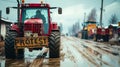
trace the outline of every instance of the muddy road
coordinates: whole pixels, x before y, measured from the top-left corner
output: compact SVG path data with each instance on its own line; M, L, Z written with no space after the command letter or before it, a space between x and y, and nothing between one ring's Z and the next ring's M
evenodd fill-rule
M20 60L14 59L16 60L10 59L5 59L4 56L1 56L0 59L0 67L120 67L120 46L112 46L101 43L96 42L92 41L82 40L78 38L72 37L63 37L65 36L61 37L61 41L60 54L60 58L49 58L48 53L49 55L49 49L45 48L43 48L43 50L39 51L41 50L36 50L31 52L30 53L26 47L25 50L25 58ZM41 57L41 56L43 52L48 52L46 57Z

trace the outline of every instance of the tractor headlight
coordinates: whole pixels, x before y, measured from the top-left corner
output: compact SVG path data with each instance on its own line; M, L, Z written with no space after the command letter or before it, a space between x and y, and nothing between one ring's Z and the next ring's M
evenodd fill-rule
M32 36L32 31L25 31L24 34L25 37L29 37Z
M38 33L33 33L33 37L38 37Z
M84 30L87 30L87 27L85 27Z

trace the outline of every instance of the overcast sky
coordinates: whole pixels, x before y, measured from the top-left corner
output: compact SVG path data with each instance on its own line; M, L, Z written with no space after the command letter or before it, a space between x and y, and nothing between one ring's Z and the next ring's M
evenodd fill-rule
M75 22L79 21L81 25L83 23L84 17L84 13L86 13L86 19L87 21L87 17L89 13L92 10L90 9L96 8L97 12L97 22L99 22L100 9L101 5L101 0L45 0L45 2L50 4L51 6L62 7L63 11L63 14L62 15L58 15L57 12L58 11L53 11L53 14L51 15L52 17L52 21L59 23L57 24L62 23L64 28L64 32L67 32L68 28L74 24ZM103 20L103 24L106 25L108 24L108 21L111 15L115 13L116 14L117 14L118 19L120 22L120 0L104 0L104 5ZM11 9L11 11L9 15L6 15L5 12L5 8L8 6L16 6L17 4L16 0L0 0L0 5L1 3L0 10L2 10L2 16L3 18L7 18L11 21L14 21L14 23L17 19L16 11L15 9ZM40 0L25 0L26 3L34 3L32 2L36 3L40 2Z

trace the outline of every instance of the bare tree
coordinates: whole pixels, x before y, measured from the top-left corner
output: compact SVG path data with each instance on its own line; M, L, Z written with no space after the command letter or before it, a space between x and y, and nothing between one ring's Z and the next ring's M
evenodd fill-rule
M69 35L72 35L72 27L69 27L68 30Z
M80 26L79 21L75 23L75 33L78 33L80 30Z
M118 18L117 18L116 14L112 14L109 20L109 24L116 24L118 22Z
M63 25L64 24L60 23L60 30L61 34L63 30Z
M73 24L72 29L72 35L76 34L75 33L75 24Z
M68 29L69 33L69 34L74 35L76 35L80 30L80 28L79 21L78 21L75 23Z
M93 8L88 16L88 21L95 21L96 23L96 16L97 18L96 10L97 9Z

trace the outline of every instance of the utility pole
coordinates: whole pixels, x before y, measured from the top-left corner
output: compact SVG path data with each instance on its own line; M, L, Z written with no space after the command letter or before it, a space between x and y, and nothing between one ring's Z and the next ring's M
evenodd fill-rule
M2 11L0 9L0 21L2 16Z
M100 19L100 25L102 29L102 21L103 9L103 0L101 0L101 8ZM102 66L102 62L100 62L101 67ZM102 56L99 57L102 58Z
M103 0L101 0L101 8L100 19L100 25L102 28L102 21L103 9Z
M17 0L17 4L18 2L17 7L18 7L17 10L17 19L19 23L19 19L20 9L20 4L19 0Z

